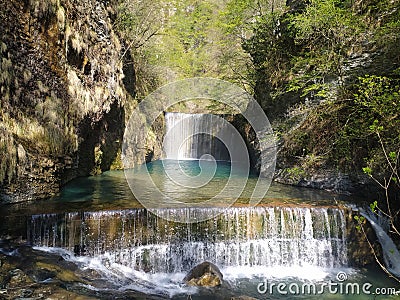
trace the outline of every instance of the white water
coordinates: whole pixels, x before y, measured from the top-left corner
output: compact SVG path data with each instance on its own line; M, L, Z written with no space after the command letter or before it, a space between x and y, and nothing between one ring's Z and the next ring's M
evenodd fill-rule
M166 296L170 298L181 294L190 295L198 293L198 288L183 284L183 279L186 274L185 272L167 273L162 272L148 273L120 264L113 262L113 253L105 253L96 257L80 256L76 256L71 252L61 248L45 247L34 247L34 249L61 256L67 261L73 262L83 270L93 270L99 274L108 284L88 283L85 287L96 291L109 290L127 291L131 290L145 293L151 295L157 294ZM320 282L330 279L335 279L337 272L344 272L347 274L353 274L355 270L343 267L337 268L325 268L307 265L302 266L289 267L279 266L270 267L264 266L233 266L221 268L224 280L234 289L241 285L239 283L246 279L254 285L248 292L256 292L256 287L258 283L267 280L278 282L284 282L288 280L294 280ZM247 293L243 291L240 293Z
M89 284L84 286L90 289L99 291L104 290L110 290L127 291L132 290L142 292L151 295L158 294L172 297L178 294L195 294L196 288L183 284L182 280L186 274L181 272L172 274L170 273L148 273L141 271L119 264L113 262L113 254L107 253L95 257L81 256L76 256L71 252L65 249L50 247L32 247L36 250L54 254L63 257L66 261L70 261L77 265L83 270L95 270L103 279L107 281L107 285L101 285L98 287Z
M342 210L333 208L267 207L245 208L233 207L228 209L212 208L197 208L203 214L211 214L220 209L220 215L204 222L187 224L168 222L149 213L145 209L76 213L67 213L59 215L38 215L32 217L28 235L32 244L37 246L58 247L73 251L75 245L85 245L85 256L94 257L108 255L111 264L119 264L135 269L153 273L163 272L168 273L186 272L195 265L206 260L212 261L221 267L297 267L310 266L328 268L343 267L347 266L346 225L345 218ZM160 209L156 214L166 217L170 214L190 215L182 209Z
M400 278L400 255L399 251L393 241L386 232L389 230L389 221L387 218L380 214L379 215L374 213L370 210L366 211L361 211L361 215L365 217L368 220L375 232L381 245L384 259L385 265L389 272L396 276Z
M191 211L187 209L161 209L156 213L164 218L159 218L143 209L38 215L32 217L28 226L28 235L30 242L40 250L54 253L77 264L82 270L95 270L105 282L111 285L94 283L87 288L100 289L135 290L150 294L158 294L170 297L179 294L196 294L198 290L183 284L182 279L193 266L207 260L219 265L225 279L239 294L241 283L246 282L249 292L256 292L256 285L266 279L274 281L291 279L317 282L325 279L334 278L336 273L341 270L351 273L347 266L346 227L344 212L339 208L289 207L232 207L227 209L223 208L196 208L198 215L215 214L215 210L219 210L219 215L209 220L197 223L175 223L164 220L171 214L180 214L190 218ZM81 257L73 254L75 245L85 245L85 251Z
M199 159L208 154L216 160L223 160L230 161L230 156L227 149L231 151L236 147L232 147L235 137L232 126L222 118L216 115L207 114L165 113L166 133L164 139L164 148L165 158L178 160L189 159Z

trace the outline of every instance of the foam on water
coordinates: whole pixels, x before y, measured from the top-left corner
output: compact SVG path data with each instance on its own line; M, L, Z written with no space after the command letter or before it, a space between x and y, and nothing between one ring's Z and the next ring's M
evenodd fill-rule
M198 292L198 288L185 285L182 280L186 274L185 272L167 273L163 272L149 273L142 271L117 263L112 263L112 253L106 253L96 257L76 256L71 252L61 248L45 247L35 247L33 249L62 256L67 261L73 262L83 270L93 270L100 274L103 280L107 281L112 286L96 286L96 282L84 287L97 291L106 290L131 291L136 291L148 294L156 294L171 297L182 294L191 295ZM248 280L254 284L253 290L256 290L256 284L265 280L278 280L287 281L294 280L314 282L319 282L330 279L335 280L335 277L338 272L345 272L353 275L356 271L350 268L327 268L303 265L305 266L289 267L277 266L273 267L259 266L236 266L226 267L221 269L225 280L230 284L233 291L237 288L237 283L244 279Z
M336 268L326 268L309 265L305 265L303 266L296 266L288 267L278 266L274 267L256 266L234 267L226 267L221 270L224 275L224 279L232 282L240 280L245 278L250 279L258 279L285 280L296 279L302 281L320 282L329 279L335 279L336 274L340 272L344 272L347 274L356 274L356 269L346 267Z
M154 273L148 273L141 271L119 264L110 262L112 254L108 253L96 257L76 256L71 252L64 249L51 247L33 247L33 249L61 256L65 260L73 263L83 270L94 270L101 276L103 280L111 285L97 287L95 282L84 287L97 291L106 290L130 291L136 291L148 294L157 294L172 297L178 294L194 294L197 290L196 288L183 284L182 280L186 274L181 272L173 273L164 273L160 272Z

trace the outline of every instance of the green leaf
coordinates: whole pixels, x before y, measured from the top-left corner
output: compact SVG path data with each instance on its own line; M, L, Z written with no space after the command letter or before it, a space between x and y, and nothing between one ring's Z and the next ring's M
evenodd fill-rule
M372 169L369 167L366 167L362 168L363 172L368 175L371 176L372 176Z
M378 120L374 120L373 124L369 127L372 132L379 132L383 131L384 127L379 125L379 121Z
M363 227L361 227L364 221L365 221L365 217L356 215L355 214L354 218L357 222L357 226L356 224L355 228L358 229L356 230L360 232L362 228Z
M397 157L396 152L393 152L393 151L389 153L389 157L394 163L396 161Z
M355 214L354 219L360 223L364 222L365 218L365 217L357 215L356 216Z
M373 211L375 213L376 213L377 203L377 201L374 201L374 202L370 204L370 208L372 212Z

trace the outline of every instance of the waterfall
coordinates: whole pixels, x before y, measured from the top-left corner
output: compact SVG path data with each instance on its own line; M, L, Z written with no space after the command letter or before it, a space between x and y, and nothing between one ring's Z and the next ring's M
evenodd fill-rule
M152 272L178 272L187 271L196 264L206 260L214 262L221 267L240 266L310 266L329 267L347 266L346 225L344 212L339 208L282 207L232 207L230 208L160 209L157 213L161 218L154 215L143 209L37 215L31 217L28 224L28 239L34 246L59 247L91 257L104 257L110 264L116 263L140 270ZM215 215L215 210L219 210L220 214L212 219L197 223L176 223L165 220L171 218L167 215L180 214L190 218L194 209L196 214Z
M228 149L233 148L229 146L232 142L233 135L230 128L229 123L219 116L210 114L196 114L174 113L165 113L166 133L164 139L164 154L166 159L200 159L203 155L208 154L212 156L217 160L224 160L229 161L230 157Z
M365 217L368 220L375 232L381 245L385 264L389 272L393 274L398 277L400 277L400 255L399 251L393 241L386 232L389 230L389 220L381 214L378 215L374 213L369 209L366 211L361 211L361 215Z

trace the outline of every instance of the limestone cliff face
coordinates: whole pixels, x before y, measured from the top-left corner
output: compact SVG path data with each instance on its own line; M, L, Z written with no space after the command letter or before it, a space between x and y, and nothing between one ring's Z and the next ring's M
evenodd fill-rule
M123 67L121 59L121 44L111 25L115 14L109 1L93 0L84 1L62 0L28 0L22 1L0 1L0 59L0 188L1 202L25 200L48 197L57 192L62 184L77 176L95 174L109 168L116 156L122 140L125 117L123 107L127 96L123 81Z

